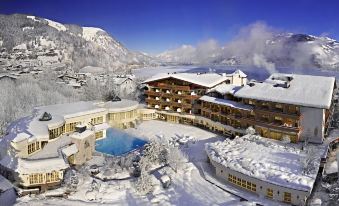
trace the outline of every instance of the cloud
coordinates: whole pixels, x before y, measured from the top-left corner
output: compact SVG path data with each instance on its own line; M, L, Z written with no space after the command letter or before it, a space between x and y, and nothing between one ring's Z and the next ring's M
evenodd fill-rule
M185 45L174 50L164 52L157 56L161 59L173 62L201 64L214 63L218 64L226 61L231 58L235 57L241 64L253 66L259 68L263 68L272 73L276 71L275 67L284 67L305 68L328 65L339 65L338 61L339 53L335 50L326 53L321 46L329 39L324 37L316 38L305 35L295 35L269 26L263 22L256 22L240 29L237 35L230 41L223 45L212 39L199 43L195 46L189 45Z

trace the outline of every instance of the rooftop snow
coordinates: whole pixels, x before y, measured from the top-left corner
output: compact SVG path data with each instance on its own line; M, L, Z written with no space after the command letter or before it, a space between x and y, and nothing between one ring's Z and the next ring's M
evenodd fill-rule
M49 159L30 160L18 159L18 163L19 165L17 169L19 174L24 174L41 173L52 172L50 171L56 170L56 171L65 169L69 167L69 165L65 163L64 159L62 158L47 158Z
M230 169L261 180L285 187L293 188L297 190L310 191L315 181L320 163L320 155L315 161L316 169L308 174L304 174L300 158L304 155L302 151L296 147L291 147L279 141L269 139L254 135L244 135L246 136L236 138L233 140L227 139L222 142L209 143L205 145L205 149L209 157L214 161ZM321 153L322 149L316 149L317 153Z
M228 106L234 108L236 108L246 110L251 110L254 108L251 106L242 104L242 103L237 102L230 100L217 98L204 95L199 99L201 100L217 104Z
M74 144L71 145L67 147L62 149L62 153L68 157L72 155L77 153L78 151L78 149L76 145Z
M138 107L139 103L136 101L124 99L121 99L121 101L110 101L105 103L104 106L106 108L111 112L121 111L125 111L133 109L136 109Z
M273 74L264 82L254 82L252 86L248 85L242 86L239 90L235 92L234 96L244 98L254 99L275 102L297 105L309 107L324 108L329 108L331 104L332 95L334 87L335 79L334 77L313 76L309 75L285 74ZM292 80L288 83L291 85L287 88L279 87L274 86L273 79L272 78L277 76L284 77L292 77ZM282 81L274 79L274 81L278 83Z
M216 73L204 73L200 74L192 73L160 73L144 81L144 83L152 82L155 81L168 78L173 78L199 85L210 88L227 80L227 77Z
M48 140L49 136L48 129L51 128L55 128L60 126L65 123L65 119L91 114L105 112L128 111L126 110L136 109L138 106L138 102L130 100L122 99L121 101L109 102L98 102L90 101L86 102L82 101L80 102L60 104L38 107L33 112L32 116L24 118L18 121L16 130L15 135L12 140L14 142L19 142L28 139L31 141L35 139L44 139ZM48 121L39 121L40 116L45 112L51 113L52 119Z
M223 84L220 84L208 90L207 89L207 93L212 92L217 92L223 95L226 94L234 94L237 89L241 87L231 84L221 83Z
M245 73L240 70L236 70L236 71L229 75L230 76L237 76L238 75L243 78L246 78L247 76Z
M94 135L94 131L90 130L85 130L85 131L80 133L76 132L72 134L71 135L72 138L77 139L84 139L92 135Z

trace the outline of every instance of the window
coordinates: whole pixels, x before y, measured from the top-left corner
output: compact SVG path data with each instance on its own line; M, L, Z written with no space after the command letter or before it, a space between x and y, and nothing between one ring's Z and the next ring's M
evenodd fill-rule
M228 176L228 181L238 186L248 190L251 191L256 192L256 184L253 183L240 178L230 174Z
M269 188L267 188L266 195L268 198L272 199L273 197L273 190Z
M50 173L46 173L46 181L47 183L52 182L60 181L59 180L59 173L56 171L54 171Z
M291 201L291 193L287 192L284 192L284 202L290 203Z
M101 115L100 117L92 118L91 120L91 124L94 125L100 124L103 123L103 118Z
M98 139L103 137L103 131L100 131L95 133L95 138Z
M276 109L281 110L282 110L283 107L282 104L276 104L275 107Z
M29 175L29 184L39 184L43 183L43 174L33 174Z
M37 144L36 143L32 143L28 145L28 154L30 154L36 151L37 150L36 147Z

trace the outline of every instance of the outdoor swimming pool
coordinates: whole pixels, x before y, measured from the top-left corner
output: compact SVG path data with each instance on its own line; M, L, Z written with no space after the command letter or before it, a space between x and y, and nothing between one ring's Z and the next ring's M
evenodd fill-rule
M129 152L133 150L141 147L147 143L147 141L142 140L132 135L126 133L121 130L111 128L107 129L107 138L96 141L96 145L95 147L96 151L111 155L121 155Z

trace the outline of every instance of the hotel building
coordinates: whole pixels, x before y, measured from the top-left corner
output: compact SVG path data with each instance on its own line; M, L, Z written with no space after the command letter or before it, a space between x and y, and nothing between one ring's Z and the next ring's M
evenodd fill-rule
M336 88L335 78L318 76L289 74L273 74L263 82L253 81L248 82L247 75L238 70L231 74L204 73L200 74L186 73L160 74L144 81L148 86L146 102L148 108L156 109L160 118L167 121L190 124L202 127L228 135L239 135L245 133L245 129L251 126L263 137L279 140L289 138L292 142L307 141L315 143L322 143L331 120L334 107L333 101Z

